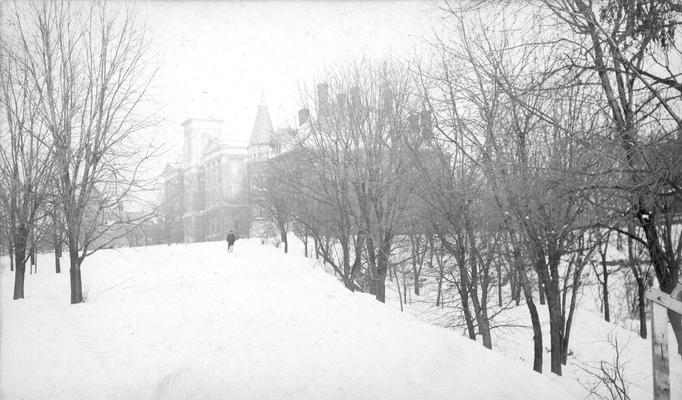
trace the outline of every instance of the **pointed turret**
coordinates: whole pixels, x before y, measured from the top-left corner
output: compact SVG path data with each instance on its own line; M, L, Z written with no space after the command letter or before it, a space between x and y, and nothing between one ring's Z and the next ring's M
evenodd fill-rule
M249 159L256 159L258 160L267 159L273 156L275 145L275 134L267 105L262 94L249 142L248 150L249 152Z
M264 97L262 95L261 99L252 131L249 143L250 146L268 144L268 145L272 144L274 137L274 131L267 105L266 105Z

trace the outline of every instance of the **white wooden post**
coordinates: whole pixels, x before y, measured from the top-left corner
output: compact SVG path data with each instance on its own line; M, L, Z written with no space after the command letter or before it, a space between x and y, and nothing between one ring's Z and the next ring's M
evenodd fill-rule
M645 296L652 301L652 358L653 374L654 400L670 400L670 379L668 351L668 317L667 313L668 309L678 313L682 314L682 302L677 300L676 298L657 289L650 289ZM679 287L672 293L677 294L681 288Z

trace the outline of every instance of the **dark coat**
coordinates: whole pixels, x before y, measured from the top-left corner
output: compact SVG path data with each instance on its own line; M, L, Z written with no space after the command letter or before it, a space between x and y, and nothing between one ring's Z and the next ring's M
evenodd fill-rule
M234 234L229 232L226 238L226 242L227 241L229 246L232 246L236 240L236 238Z

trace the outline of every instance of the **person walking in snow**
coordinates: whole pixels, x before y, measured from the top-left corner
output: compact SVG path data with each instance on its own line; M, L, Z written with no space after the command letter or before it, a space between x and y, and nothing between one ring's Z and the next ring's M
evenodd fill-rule
M230 254L233 250L233 247L236 240L236 237L232 230L229 230L226 239L228 246L228 251Z

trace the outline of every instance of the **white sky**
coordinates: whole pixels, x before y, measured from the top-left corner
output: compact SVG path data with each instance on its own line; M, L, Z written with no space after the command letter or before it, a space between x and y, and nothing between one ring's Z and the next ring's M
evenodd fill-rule
M152 93L162 109L161 115L166 121L159 127L165 140L176 145L176 153L180 151L181 135L180 123L190 117L213 117L224 120L224 139L248 140L262 91L265 96L275 128L296 124L296 114L301 105L300 89L304 83L320 78L326 69L349 59L365 55L378 56L389 53L409 57L423 47L422 38L428 36L440 16L435 3L422 1L363 2L357 1L318 2L308 1L196 2L182 1L151 1L136 5L146 19L156 57L162 61Z

